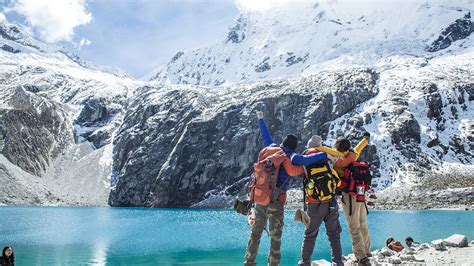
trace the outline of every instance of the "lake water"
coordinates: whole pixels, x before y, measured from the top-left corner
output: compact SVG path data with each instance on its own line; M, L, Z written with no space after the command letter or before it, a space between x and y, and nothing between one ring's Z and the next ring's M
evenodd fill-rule
M13 245L17 265L130 265L134 264L149 265L241 265L249 232L245 217L228 210L153 209L129 208L78 208L56 207L19 207L8 206L0 208L0 246ZM474 211L371 211L369 215L369 228L372 238L373 248L380 248L389 234L402 241L408 234L417 241L424 242L458 233L467 235L471 240L474 236ZM299 258L304 225L292 221L295 211L286 211L282 250L282 265L296 265ZM313 259L330 259L329 245L322 225ZM351 253L350 240L342 213L340 217L343 229L341 236L344 254ZM269 244L268 237L264 234L257 263L265 265Z

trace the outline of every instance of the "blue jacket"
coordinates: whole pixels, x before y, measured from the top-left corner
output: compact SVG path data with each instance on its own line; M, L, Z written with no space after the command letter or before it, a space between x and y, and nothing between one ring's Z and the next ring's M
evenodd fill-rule
M263 119L259 119L258 123L260 129L261 137L266 148L270 146L276 147L280 146L281 148L288 156L290 158L293 165L302 165L304 166L323 161L327 159L327 154L322 152L309 155L301 155L297 153L275 143L272 138L271 134L267 127L265 122ZM277 182L277 187L279 187L286 191L288 190L290 181L289 179L290 177L283 167L281 165Z

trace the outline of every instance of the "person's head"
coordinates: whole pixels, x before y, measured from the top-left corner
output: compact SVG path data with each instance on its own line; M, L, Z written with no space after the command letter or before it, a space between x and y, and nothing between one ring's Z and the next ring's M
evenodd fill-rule
M393 241L394 243L394 238L390 236L390 237L387 238L386 242L386 246L390 246L388 245L391 244Z
M2 256L5 258L8 258L13 257L13 250L11 246L7 246L3 248Z
M338 138L334 144L334 148L335 148L340 152L344 152L342 153L349 151L351 147L351 144L349 140L345 138L340 138L339 140Z
M298 141L297 137L295 135L291 135L291 134L286 136L281 145L282 146L292 151L295 151L297 147Z
M322 146L322 138L318 135L313 135L309 140L307 144L307 148L318 147Z
M405 239L405 243L406 243L408 247L410 247L414 241L412 237L408 237Z

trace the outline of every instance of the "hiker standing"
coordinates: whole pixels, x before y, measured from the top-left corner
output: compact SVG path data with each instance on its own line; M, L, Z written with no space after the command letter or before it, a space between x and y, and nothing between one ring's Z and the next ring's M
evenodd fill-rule
M254 166L255 169L273 169L268 176L269 182L273 182L272 177L276 178L275 184L271 184L266 187L256 181L251 198L256 204L254 208L254 219L249 240L247 246L245 256L245 265L256 265L255 260L257 255L261 237L268 221L271 248L268 257L268 264L272 266L280 264L281 256L281 239L284 222L284 205L286 202L286 192L289 187L290 176L299 176L304 173L304 167L293 165L290 158L299 163L309 163L323 160L327 160L326 153L321 153L317 156L309 158L295 153L297 147L298 141L297 137L293 135L287 135L281 145L274 143L270 133L264 121L262 112L257 112L258 122L265 148L259 153L258 161Z
M336 189L340 182L336 172L330 166L327 161L305 165L304 193L305 197L305 211L307 203L307 213L310 218L310 222L305 231L302 246L302 251L301 259L297 265L306 266L311 265L311 258L314 250L316 239L318 235L320 226L323 221L326 228L326 233L331 247L332 261L335 265L339 266L343 265L342 258L342 250L340 240L340 234L342 230L340 225L338 207L336 196ZM320 148L322 145L322 137L315 135L308 141L307 150L302 154L309 155L321 152ZM326 149L326 151L331 152L331 150Z
M357 161L362 151L369 143L370 134L366 132L363 139L358 143L354 149L351 149L350 141L344 138L336 141L334 146L343 156L334 163L334 168L343 182L342 191L342 204L344 213L352 242L352 250L360 265L369 265L369 257L371 257L371 248L370 237L368 229L367 218L368 209L365 200L365 190L368 186L368 184L363 182L355 181L351 178L351 183L347 183L346 177L351 174L351 170L355 169L354 164L357 164Z
M0 257L0 266L14 266L14 255L13 250L11 246L6 246L5 248L4 246L2 253L2 257Z

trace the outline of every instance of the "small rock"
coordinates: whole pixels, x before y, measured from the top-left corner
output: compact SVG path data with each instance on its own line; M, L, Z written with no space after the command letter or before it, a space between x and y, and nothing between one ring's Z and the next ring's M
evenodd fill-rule
M408 249L404 249L403 252L408 255L413 255L415 254L415 250L412 248L406 248Z
M415 257L415 261L418 262L424 262L425 260L423 258Z
M454 234L443 241L443 243L445 246L462 247L467 247L469 242L467 236L458 234Z
M395 252L385 247L380 251L380 254L384 255L385 257L389 257L395 255Z
M400 255L400 259L403 261L414 261L415 259L416 258L412 255Z
M437 239L439 240L435 240L431 242L432 246L437 250L442 251L446 250L446 248L444 244L444 241L441 239Z
M421 250L429 249L429 245L425 243L424 243L420 245L419 248Z
M311 265L314 266L331 266L331 263L323 259L321 260L313 261Z
M394 256L389 258L389 263L394 264L401 264L402 262L402 260L398 257Z

